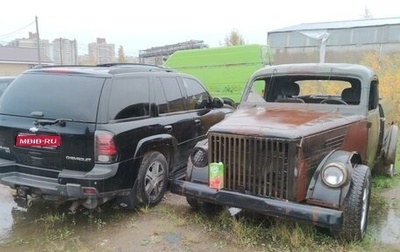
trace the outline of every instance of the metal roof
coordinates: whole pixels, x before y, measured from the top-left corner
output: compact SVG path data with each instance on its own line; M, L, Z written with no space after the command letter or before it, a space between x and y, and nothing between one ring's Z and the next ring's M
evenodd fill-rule
M372 69L363 65L356 64L342 63L300 63L296 64L283 64L277 65L267 66L256 71L252 76L253 79L255 76L266 75L277 75L275 76L284 75L313 75L317 74L328 75L357 76L360 78L370 79L374 78L375 74Z
M30 48L12 47L0 46L0 62L18 63L25 62L23 63L28 63L37 64L38 62L38 52L36 48ZM42 54L41 55L41 63L53 63L48 57Z
M309 23L305 23L292 26L278 29L268 33L288 32L292 31L313 30L336 29L362 27L379 26L400 24L400 17L393 17L391 18L369 19L356 20L340 21L331 22Z

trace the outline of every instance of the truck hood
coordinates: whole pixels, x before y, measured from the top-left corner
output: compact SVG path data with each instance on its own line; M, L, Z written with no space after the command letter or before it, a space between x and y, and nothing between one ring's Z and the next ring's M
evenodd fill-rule
M264 136L293 139L311 135L337 127L346 125L357 121L364 120L362 115L346 114L335 109L331 111L321 111L309 109L310 107L302 109L294 108L277 108L253 107L251 108L245 108L236 110L232 115L210 128L210 132L229 133L253 136Z

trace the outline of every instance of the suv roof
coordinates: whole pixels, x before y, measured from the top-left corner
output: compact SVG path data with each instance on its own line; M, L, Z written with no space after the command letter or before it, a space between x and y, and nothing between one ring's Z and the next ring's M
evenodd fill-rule
M33 72L62 72L81 73L93 75L104 74L108 75L112 75L124 73L145 72L161 71L166 72L175 72L171 69L156 65L135 63L102 63L104 64L90 65L70 65L38 66L33 69L28 70L24 73Z

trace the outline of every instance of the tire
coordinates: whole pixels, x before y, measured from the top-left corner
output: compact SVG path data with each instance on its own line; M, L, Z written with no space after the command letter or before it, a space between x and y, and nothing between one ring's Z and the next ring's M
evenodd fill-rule
M147 206L152 207L158 204L162 199L167 189L168 168L168 164L166 159L160 152L152 151L145 154L142 160L138 173L137 179L134 184L129 194L129 195L117 198L116 204L120 207L128 209L133 209L137 208L141 206ZM154 177L155 174L159 174L160 176Z
M397 125L392 125L390 129L389 130L387 137L386 135L387 140L385 141L387 141L384 148L384 156L385 154L384 164L387 165L394 164L396 159L397 149L397 143L398 129Z
M343 212L343 220L342 227L337 230L331 230L334 236L342 240L351 241L361 240L364 236L367 228L370 201L371 185L371 173L369 167L362 165L357 165L353 171L352 175L350 188L343 205L341 208Z
M162 154L158 152L153 151L145 154L140 166L137 181L137 194L139 201L146 206L152 207L158 204L162 200L167 189L168 181L168 164L166 158Z
M198 211L208 216L220 213L224 208L223 206L208 202L203 201L192 197L186 197L187 201L193 210Z
M392 164L384 165L384 169L385 175L392 178L394 176L395 170L395 163Z
M375 168L372 170L373 174L390 177L390 178L394 176L395 172L395 162L392 164L385 164L384 161L384 157L380 157L380 159L377 164Z

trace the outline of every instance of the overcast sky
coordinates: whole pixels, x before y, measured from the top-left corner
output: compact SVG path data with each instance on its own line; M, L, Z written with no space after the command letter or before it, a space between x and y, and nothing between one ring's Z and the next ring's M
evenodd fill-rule
M35 15L38 19L40 39L47 39L51 42L56 38L76 39L80 52L87 53L87 43L95 42L98 37L106 39L107 43L115 44L116 49L122 45L127 55L138 56L138 51L152 47L182 42L190 40L202 40L211 47L222 45L225 36L235 29L241 34L247 43L266 44L267 32L302 23L339 21L362 19L367 8L374 18L400 17L400 10L394 0L337 0L333 1L321 0L279 0L275 1L261 0L162 0L138 0L132 1L113 0L109 1L73 0L64 1L46 0L33 1L29 0L3 0L1 4L0 25L0 43L4 44L16 38L27 38L29 32L36 32L35 22Z

